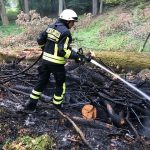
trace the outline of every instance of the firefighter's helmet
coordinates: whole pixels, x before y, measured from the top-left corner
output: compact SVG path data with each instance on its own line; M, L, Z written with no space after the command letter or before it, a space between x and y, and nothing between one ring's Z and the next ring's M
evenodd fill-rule
M70 21L71 20L78 21L78 17L75 11L74 11L70 9L67 9L63 10L64 11L60 14L59 18L63 20Z

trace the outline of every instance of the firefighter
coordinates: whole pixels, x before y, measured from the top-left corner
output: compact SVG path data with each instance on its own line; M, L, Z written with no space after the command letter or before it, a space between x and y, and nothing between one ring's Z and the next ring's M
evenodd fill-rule
M56 82L56 86L53 97L52 102L56 107L60 109L62 105L64 99L64 95L66 90L66 86L65 82L66 78L66 72L64 67L65 63L65 59L70 59L79 60L80 56L70 48L70 44L72 41L72 37L69 29L73 28L74 23L78 21L78 17L76 13L73 10L69 9L65 9L60 15L58 19L55 23L48 25L48 28L44 31L40 33L37 39L37 42L43 51L42 61L41 64L38 69L39 75L39 79L37 84L30 95L30 100L25 104L24 108L25 110L34 111L36 107L38 101L43 91L46 87L48 82L49 82L49 78L51 73L53 74Z

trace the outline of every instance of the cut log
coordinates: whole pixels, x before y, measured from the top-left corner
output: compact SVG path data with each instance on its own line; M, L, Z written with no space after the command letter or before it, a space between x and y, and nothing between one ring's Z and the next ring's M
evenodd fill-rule
M90 104L85 104L87 105L84 105L81 112L82 112L82 114L83 118L90 120L88 119L96 119L97 115L97 111L95 107L94 106Z

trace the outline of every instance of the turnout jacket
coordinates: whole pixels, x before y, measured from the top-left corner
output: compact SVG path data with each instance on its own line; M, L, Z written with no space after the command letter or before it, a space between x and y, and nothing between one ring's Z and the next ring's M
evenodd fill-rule
M71 49L69 46L72 41L72 37L70 31L65 23L60 20L59 20L54 23L48 26L48 28L44 31L40 33L38 39L37 37L37 42L44 52L43 53L42 59L50 62L56 64L65 64L65 58L74 59L79 59L78 54L71 50Z

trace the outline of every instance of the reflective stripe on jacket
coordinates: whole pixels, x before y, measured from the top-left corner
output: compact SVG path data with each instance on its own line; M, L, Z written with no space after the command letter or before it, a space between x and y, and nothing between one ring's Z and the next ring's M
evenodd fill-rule
M39 46L44 47L43 59L48 61L52 63L59 64L65 64L65 58L77 59L76 58L78 57L77 54L74 54L69 47L69 46L72 41L72 37L70 32L66 25L62 22L61 21L57 21L53 24L48 26L48 27L44 32L40 33L39 37L38 37L37 41L39 45Z

